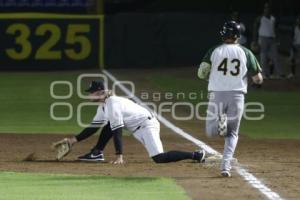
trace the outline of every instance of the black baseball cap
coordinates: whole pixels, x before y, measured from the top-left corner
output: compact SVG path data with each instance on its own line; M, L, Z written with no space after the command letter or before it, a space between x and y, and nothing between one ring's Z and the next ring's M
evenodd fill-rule
M88 89L85 90L85 92L87 92L92 93L98 91L105 90L105 87L102 81L92 81Z

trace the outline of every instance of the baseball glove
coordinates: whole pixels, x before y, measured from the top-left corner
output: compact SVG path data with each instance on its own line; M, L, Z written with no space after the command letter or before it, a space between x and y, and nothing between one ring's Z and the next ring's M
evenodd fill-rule
M64 139L59 141L52 144L52 149L55 150L56 150L56 158L57 160L61 160L70 153L72 146L68 138L64 138Z

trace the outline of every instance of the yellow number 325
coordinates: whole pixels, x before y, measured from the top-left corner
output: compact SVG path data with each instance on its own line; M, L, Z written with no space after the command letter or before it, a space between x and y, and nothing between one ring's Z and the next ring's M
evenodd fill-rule
M64 50L65 55L70 59L75 60L83 60L87 58L90 54L92 49L90 40L85 34L90 32L90 24L70 24L67 28L66 41L64 42L68 45L75 45L80 46L79 51L78 49L70 48ZM61 31L60 27L54 24L41 24L36 28L35 33L36 36L44 36L50 34L48 38L37 50L35 54L34 58L38 60L58 60L62 58L62 50L53 50L54 46L58 43L61 37ZM6 49L6 54L11 58L15 60L22 60L26 59L31 55L32 51L32 45L29 39L31 34L31 31L28 25L20 23L16 23L11 25L7 28L6 33L14 36L15 40L15 45L19 46L19 48L12 48Z

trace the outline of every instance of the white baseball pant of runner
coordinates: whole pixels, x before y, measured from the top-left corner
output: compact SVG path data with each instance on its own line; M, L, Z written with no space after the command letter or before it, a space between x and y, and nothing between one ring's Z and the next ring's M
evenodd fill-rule
M231 161L233 157L234 152L237 145L240 123L243 114L244 108L244 95L242 92L228 91L218 91L216 92L211 92L210 94L209 103L207 111L206 128L206 133L208 137L218 136L217 127L218 129L218 118L219 114L225 113L227 116L227 136L224 138L225 140L223 156L221 167L221 170L229 171L231 168Z

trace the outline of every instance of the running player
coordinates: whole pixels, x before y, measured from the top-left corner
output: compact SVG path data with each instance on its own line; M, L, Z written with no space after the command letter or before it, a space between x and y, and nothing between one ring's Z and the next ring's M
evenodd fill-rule
M219 135L224 137L225 141L223 157L221 165L221 175L225 177L231 177L231 162L238 140L238 135L240 123L244 108L244 96L247 92L247 75L250 75L255 84L262 84L263 80L260 66L252 52L246 48L238 44L237 41L240 36L240 26L234 21L229 21L224 24L223 28L220 32L223 42L224 43L211 49L210 49L204 57L198 71L198 77L201 79L209 78L208 90L210 94L206 123L206 133L209 137Z

